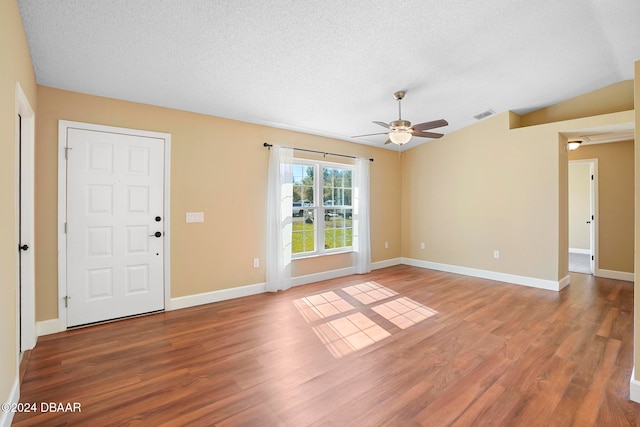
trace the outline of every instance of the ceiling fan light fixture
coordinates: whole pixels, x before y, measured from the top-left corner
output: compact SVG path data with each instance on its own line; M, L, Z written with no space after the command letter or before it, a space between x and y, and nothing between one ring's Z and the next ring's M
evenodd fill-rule
M568 151L572 151L575 150L580 147L582 142L584 142L580 139L577 139L573 140L569 140L566 147Z
M389 133L389 139L395 144L399 145L403 145L409 142L412 136L412 133L407 131L397 131Z

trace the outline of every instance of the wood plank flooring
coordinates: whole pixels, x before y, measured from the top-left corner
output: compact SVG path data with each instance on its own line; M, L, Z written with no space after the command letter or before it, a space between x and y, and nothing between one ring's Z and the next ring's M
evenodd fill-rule
M265 294L90 327L40 338L28 361L21 392L21 402L80 402L81 412L38 412L15 414L14 425L267 426L477 426L481 425L536 426L639 426L640 405L629 401L629 381L632 369L633 283L571 273L571 285L559 293L406 266L398 266L300 287L276 294Z

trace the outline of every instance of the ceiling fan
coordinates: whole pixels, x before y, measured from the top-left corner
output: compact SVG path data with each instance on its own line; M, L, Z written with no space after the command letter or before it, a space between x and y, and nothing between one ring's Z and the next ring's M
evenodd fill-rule
M439 138L444 135L440 133L426 132L428 130L449 125L447 121L443 119L436 120L422 123L412 126L410 121L401 119L401 101L404 97L407 91L399 91L394 93L394 97L398 102L399 117L398 120L392 121L388 124L380 121L374 121L372 122L386 128L390 131L386 132L352 136L355 137L361 137L386 134L390 136L385 144L393 143L401 146L409 142L412 136L431 138Z

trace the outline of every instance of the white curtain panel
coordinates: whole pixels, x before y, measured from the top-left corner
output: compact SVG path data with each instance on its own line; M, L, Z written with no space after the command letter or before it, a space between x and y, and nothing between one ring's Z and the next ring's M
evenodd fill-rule
M361 274L369 273L371 269L370 230L370 203L369 199L370 189L370 160L363 158L357 158L355 162L354 202L353 223L353 259L354 273Z
M293 192L292 175L293 149L273 145L270 150L270 156L268 176L267 211L266 285L266 291L275 292L279 290L285 290L291 287L292 219L292 198Z

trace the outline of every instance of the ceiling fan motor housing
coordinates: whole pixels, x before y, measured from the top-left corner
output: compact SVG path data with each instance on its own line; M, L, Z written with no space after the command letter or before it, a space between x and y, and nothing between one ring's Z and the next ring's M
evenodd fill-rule
M411 122L406 120L397 120L390 122L389 127L394 131L407 131L411 130Z
M396 100L400 100L403 99L406 93L406 91L398 91L394 93L394 97Z

